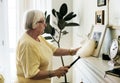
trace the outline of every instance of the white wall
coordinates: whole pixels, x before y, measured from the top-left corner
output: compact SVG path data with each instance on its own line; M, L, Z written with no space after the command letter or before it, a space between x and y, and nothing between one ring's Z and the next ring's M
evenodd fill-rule
M73 10L77 13L78 17L79 18L74 19L81 24L80 25L78 28L74 28L73 31L73 39L74 37L73 42L73 46L75 47L79 45L80 43L81 37L83 37L87 35L90 31L92 27L92 26L95 22L95 15L96 3L95 5L96 1L97 0L91 0L90 4L88 1L89 0L74 0L73 5Z
M100 10L105 10L105 25L107 25L107 24L120 26L120 10L119 6L120 0L109 0L110 1L109 6L109 16L108 15L108 11L107 7L108 3L108 0L105 1L107 1L107 2L106 6L97 7L97 0L89 0L91 1L85 0L74 0L73 3L73 10L79 15L78 17L80 18L75 19L76 21L80 23L80 27L76 28L73 29L73 47L76 47L81 44L80 43L81 38L82 38L87 34L89 33L92 26L93 25L95 25L95 11ZM111 41L110 39L109 39L111 35L111 33L108 29L106 36L108 36L104 38L106 38L103 45L101 50L103 50L100 52L104 52L106 51L104 50L109 50L108 45L108 42L110 45ZM118 36L120 32L120 30L117 30L115 33L115 30L112 34L114 37L115 35ZM73 82L71 83L74 83L74 78L76 78L77 74L76 76L73 72ZM74 72L75 72L74 68L75 68L74 66L73 71ZM108 17L109 17L109 21L108 22ZM106 47L105 47L106 45L108 46ZM109 51L105 52L107 53ZM77 79L80 80L82 79ZM107 41L107 44L106 43Z
M80 39L80 37L89 33L91 29L92 25L95 25L95 11L100 10L105 10L105 20L104 18L105 22L105 26L106 25L108 24L108 16L109 18L109 23L111 25L115 25L120 26L120 10L119 6L120 0L109 0L109 17L108 14L108 10L107 6L108 4L108 0L105 1L107 1L106 6L97 7L97 0L91 0L91 2L88 2L88 0L74 0L73 3L73 9L79 16L77 17L80 17L75 20L80 23L80 27L77 27L79 28L73 30L73 39L74 37L73 42L73 46L77 46L79 44L78 39Z
M109 20L110 19L109 21L111 25L115 25L120 26L120 7L119 9L120 5L119 2L120 4L120 0L110 0L110 9L109 14L110 16Z

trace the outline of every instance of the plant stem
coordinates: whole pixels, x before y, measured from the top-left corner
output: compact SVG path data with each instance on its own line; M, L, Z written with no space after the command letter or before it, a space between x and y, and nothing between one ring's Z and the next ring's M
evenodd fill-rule
M60 42L62 30L60 30L58 42L57 42L59 49L60 47ZM63 66L65 66L64 63L63 57L61 56L62 67ZM65 78L65 83L69 83L67 81L67 77L65 73L64 80Z
M65 66L64 63L63 57L61 55L62 66Z
M60 42L62 30L60 30L58 42L59 42L59 48L60 46Z

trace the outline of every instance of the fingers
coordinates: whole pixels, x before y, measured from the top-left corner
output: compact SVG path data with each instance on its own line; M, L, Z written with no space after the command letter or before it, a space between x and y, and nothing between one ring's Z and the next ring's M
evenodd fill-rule
M60 78L61 76L65 76L67 74L65 73L62 74L61 72L61 75L56 77Z
M63 66L65 67L60 67L57 71L57 77L60 78L62 76L66 75L67 71L68 73L69 66Z
M62 74L56 77L60 78L61 76L65 76L67 72L65 73L60 73Z
M63 73L67 73L69 68L69 66L65 66L60 68Z
M69 68L69 64L68 66L64 66L65 68Z

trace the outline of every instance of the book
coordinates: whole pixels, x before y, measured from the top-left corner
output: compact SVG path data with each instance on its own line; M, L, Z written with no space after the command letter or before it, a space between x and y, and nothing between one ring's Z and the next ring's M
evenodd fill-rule
M112 75L118 77L120 77L120 68L114 68L114 69L106 71L105 70L105 74Z

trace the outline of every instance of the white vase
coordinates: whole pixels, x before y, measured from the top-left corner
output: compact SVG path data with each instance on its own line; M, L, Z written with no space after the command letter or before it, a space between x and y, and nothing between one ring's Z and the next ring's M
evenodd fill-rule
M95 49L96 44L94 40L92 39L87 39L85 42L77 52L76 55L80 56L81 57L87 57L92 55Z

